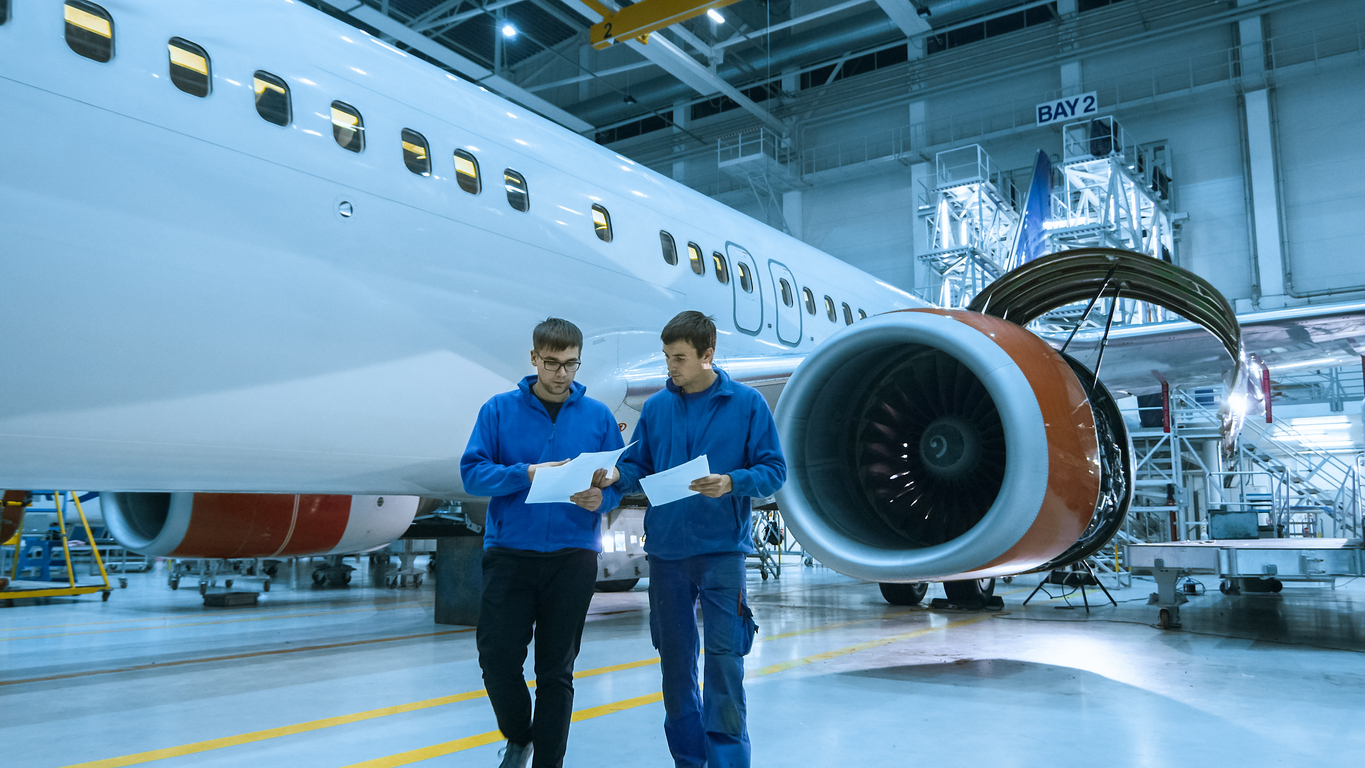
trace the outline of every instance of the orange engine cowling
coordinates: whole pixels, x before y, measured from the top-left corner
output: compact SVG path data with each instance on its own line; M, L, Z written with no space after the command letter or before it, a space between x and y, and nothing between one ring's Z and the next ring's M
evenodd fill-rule
M122 546L144 555L195 558L232 558L285 557L362 552L385 544L401 536L413 521L420 497L413 496L372 496L221 493L135 493L115 492L100 494L104 517L111 534Z
M1114 401L1084 369L1017 324L971 311L910 310L877 316L844 329L808 357L788 382L777 408L777 422L789 468L789 480L777 497L784 518L807 551L827 566L849 575L881 582L984 578L1055 567L1084 558L1104 544L1121 524L1131 497L1131 445Z

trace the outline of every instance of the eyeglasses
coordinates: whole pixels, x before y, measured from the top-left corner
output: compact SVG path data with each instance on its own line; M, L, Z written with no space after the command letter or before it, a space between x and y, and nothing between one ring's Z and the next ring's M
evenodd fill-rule
M578 360L565 361L563 362L545 358L538 358L547 371L556 372L562 370L569 372L577 372L582 362Z

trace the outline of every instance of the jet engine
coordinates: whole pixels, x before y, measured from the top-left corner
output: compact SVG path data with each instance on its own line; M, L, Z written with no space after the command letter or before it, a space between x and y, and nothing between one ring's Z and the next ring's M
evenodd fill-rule
M139 493L111 492L100 494L106 525L119 544L134 552L152 556L191 558L232 558L287 557L361 552L383 545L401 536L413 521L421 498L414 496L363 496L220 493Z
M1129 296L1165 306L1212 329L1239 363L1245 361L1232 308L1210 285L1190 273L1146 256L1104 248L1053 255L1007 274L981 294L969 310L916 309L883 314L845 328L812 353L788 380L775 414L788 466L788 481L776 499L797 540L820 562L847 575L883 583L981 579L1062 567L1088 557L1109 541L1124 521L1132 496L1132 447L1116 403L1093 373L1022 326L1051 308L1086 298Z

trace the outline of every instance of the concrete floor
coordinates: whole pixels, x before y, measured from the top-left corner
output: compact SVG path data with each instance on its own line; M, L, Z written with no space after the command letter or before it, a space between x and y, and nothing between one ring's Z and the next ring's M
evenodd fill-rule
M761 635L749 660L748 707L755 766L1048 766L1056 764L1250 766L1358 765L1365 750L1365 582L1329 589L1288 586L1281 595L1222 596L1216 589L1186 605L1182 631L1160 631L1145 600L1150 581L1115 593L1121 604L1084 611L1041 595L1024 608L1031 584L1000 585L1007 607L996 614L897 608L882 602L876 586L789 563L781 578L763 581L752 571L749 588ZM431 588L391 590L369 586L362 570L349 589L274 589L254 608L206 609L195 590L170 591L159 572L129 577L129 586L102 603L97 595L0 609L0 764L8 768L135 765L339 767L361 765L497 766L501 742L482 688L471 629L434 625ZM661 728L663 713L642 585L630 593L596 595L578 666L576 715L565 766L671 766Z

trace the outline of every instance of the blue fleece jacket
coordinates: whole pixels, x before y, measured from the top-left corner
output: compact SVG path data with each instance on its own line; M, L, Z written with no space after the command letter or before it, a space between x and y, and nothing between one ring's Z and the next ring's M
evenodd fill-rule
M531 388L537 377L533 375L522 379L517 390L493 396L482 408L461 461L461 474L466 493L492 497L487 513L484 546L547 552L571 547L600 551L600 515L617 507L621 492L614 486L603 491L603 503L595 513L571 503L525 504L531 482L527 476L528 465L574 458L584 452L616 450L624 445L615 417L605 404L585 396L586 388L575 381L568 399L563 403L554 422Z
M697 494L672 503L647 508L645 550L651 555L671 560L712 553L752 551L752 499L772 496L786 481L786 467L772 414L760 393L748 386L734 381L722 370L716 367L717 381L705 392L685 403L682 391L671 382L646 401L632 439L637 443L627 450L618 466L622 476L615 485L625 494L641 492L639 478L679 465L705 453L712 473L731 475L733 491L716 499Z

